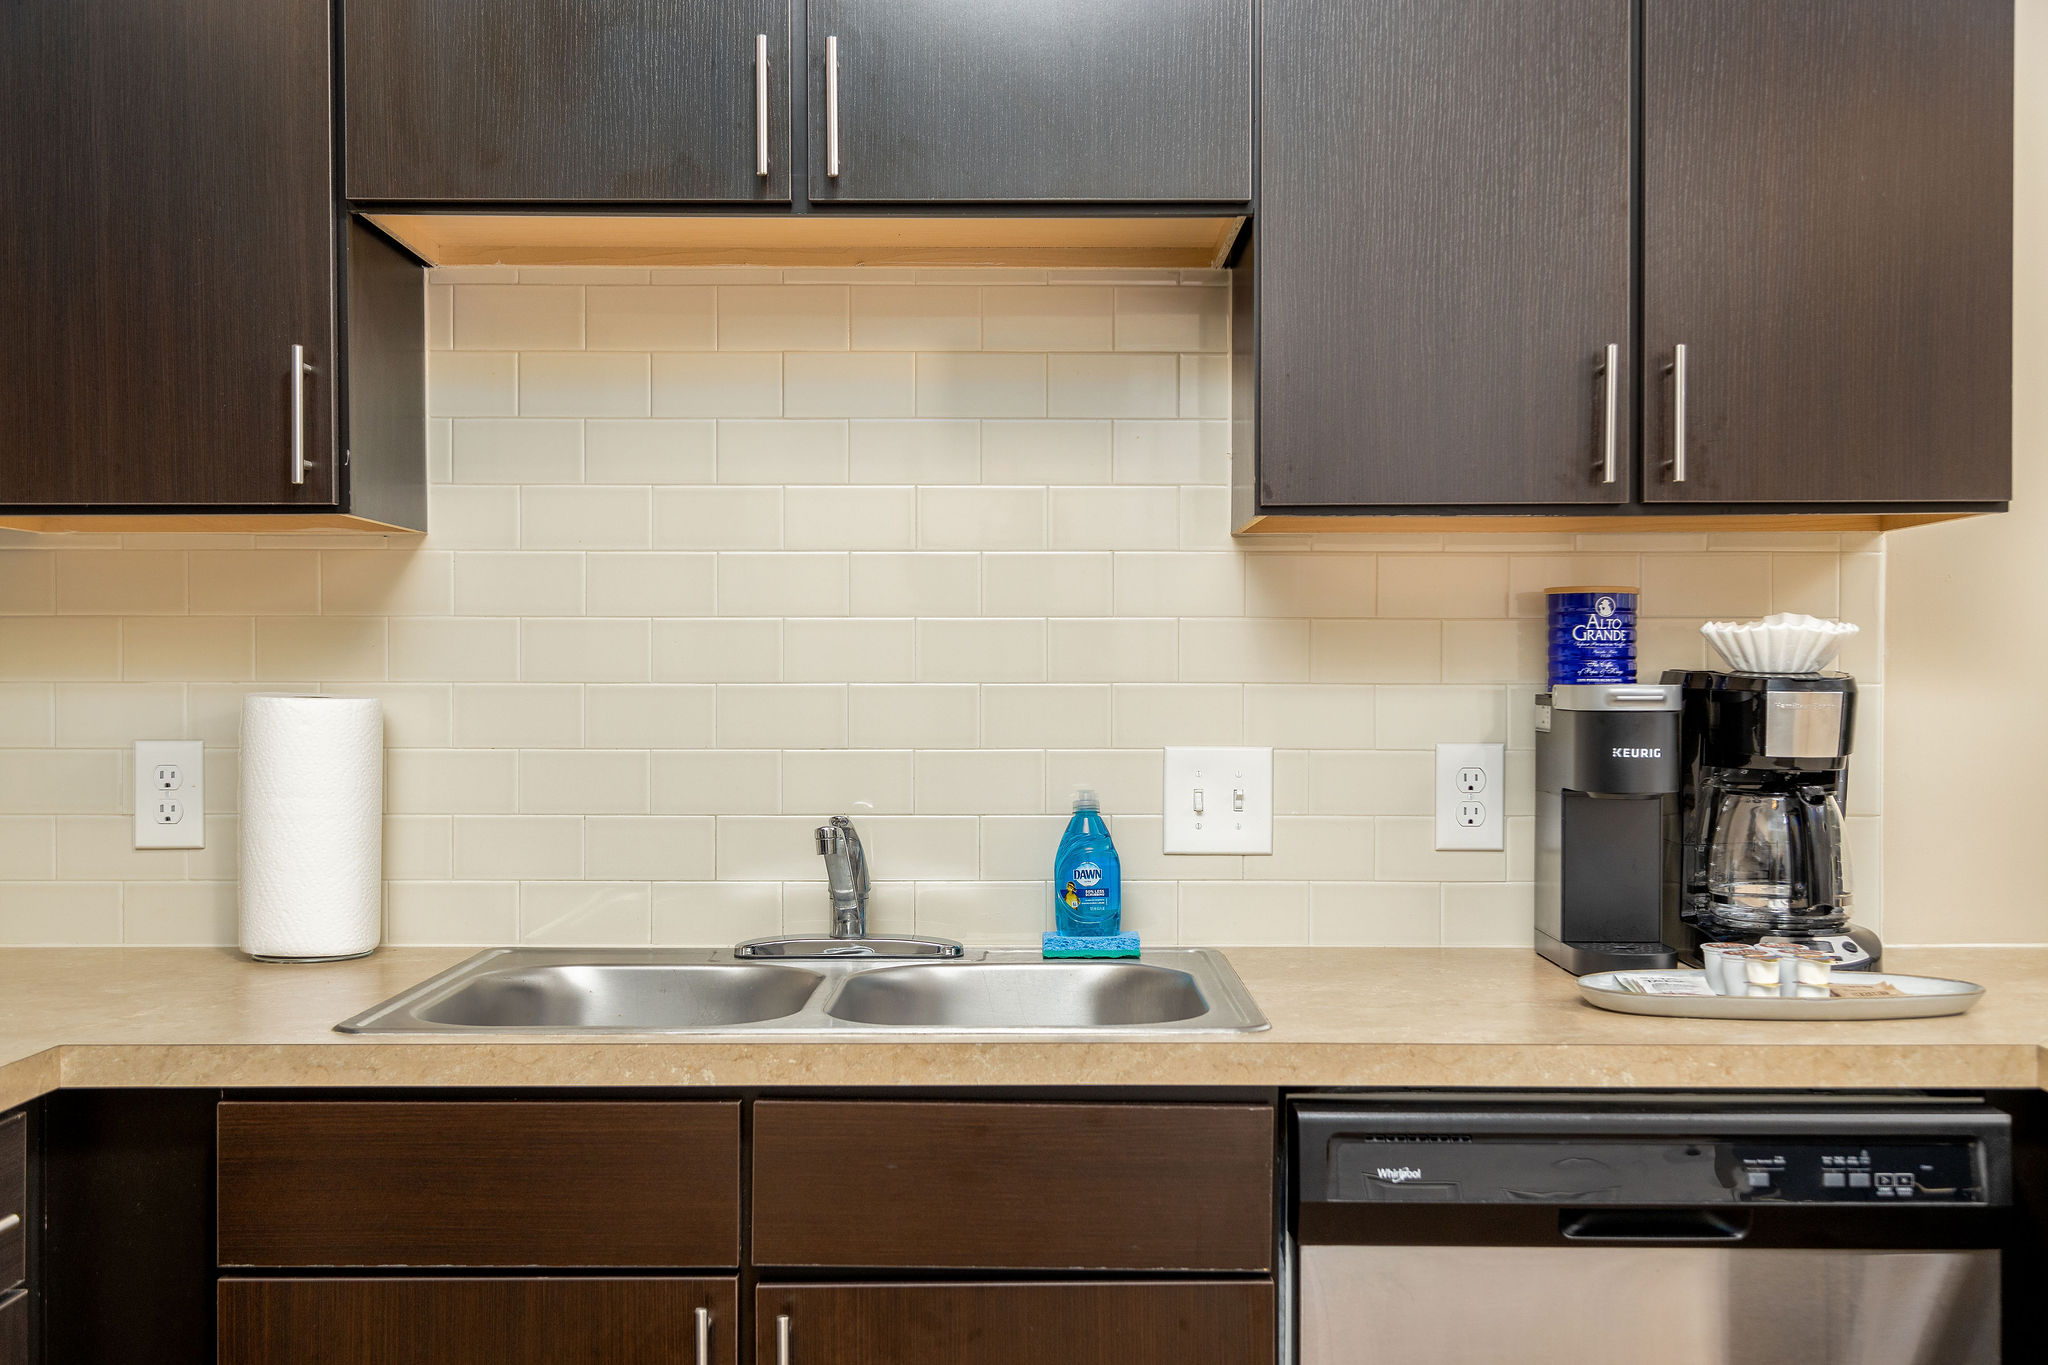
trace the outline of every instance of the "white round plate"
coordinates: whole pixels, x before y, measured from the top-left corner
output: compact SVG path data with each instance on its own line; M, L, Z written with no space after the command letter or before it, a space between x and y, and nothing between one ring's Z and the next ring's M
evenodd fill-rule
M1846 983L1890 983L1906 994L1894 997L1809 999L1735 996L1646 996L1626 990L1619 985L1619 978L1638 974L1630 972L1601 972L1577 978L1582 998L1603 1009L1642 1015L1693 1018L1801 1020L1810 1021L1919 1018L1961 1014L1975 1006L1984 994L1984 987L1963 980L1868 972L1841 973L1836 979ZM1703 971L1655 971L1648 975L1705 977Z

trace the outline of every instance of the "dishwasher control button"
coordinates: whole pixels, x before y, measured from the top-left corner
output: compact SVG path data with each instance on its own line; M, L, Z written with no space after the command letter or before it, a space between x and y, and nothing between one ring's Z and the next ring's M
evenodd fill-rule
M1823 1188L1843 1188L1846 1183L1845 1173L1840 1171L1824 1171L1822 1175Z
M1767 1171L1753 1170L1747 1173L1748 1185L1753 1189L1769 1188L1771 1181L1771 1173Z
M1870 1172L1852 1171L1849 1175L1849 1185L1853 1188L1869 1188L1872 1182Z

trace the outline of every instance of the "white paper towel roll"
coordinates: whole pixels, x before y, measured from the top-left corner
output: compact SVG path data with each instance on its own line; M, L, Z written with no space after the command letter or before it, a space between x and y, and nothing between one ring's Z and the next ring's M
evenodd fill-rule
M258 958L311 959L354 957L373 951L380 939L383 734L381 703L375 699L320 696L251 695L244 700L241 725L239 942L243 951Z

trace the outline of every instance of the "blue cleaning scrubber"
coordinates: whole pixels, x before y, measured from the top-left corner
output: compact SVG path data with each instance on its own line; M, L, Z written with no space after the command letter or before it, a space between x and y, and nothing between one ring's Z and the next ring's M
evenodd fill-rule
M1042 936L1042 954L1045 959L1132 958L1140 956L1140 940L1136 934L1121 934L1090 937L1069 936L1047 931Z

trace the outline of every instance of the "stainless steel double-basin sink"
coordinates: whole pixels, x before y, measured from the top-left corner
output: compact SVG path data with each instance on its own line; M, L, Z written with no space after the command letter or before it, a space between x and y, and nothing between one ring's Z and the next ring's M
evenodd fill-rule
M1139 960L1045 960L1032 950L971 949L958 959L913 962L877 957L738 960L726 949L621 949L557 950L512 948L488 950L337 1026L344 1033L565 1033L767 1035L822 1033L844 1036L916 1033L1061 1035L1247 1032L1267 1028L1265 1019L1222 954L1209 948L1148 949Z

